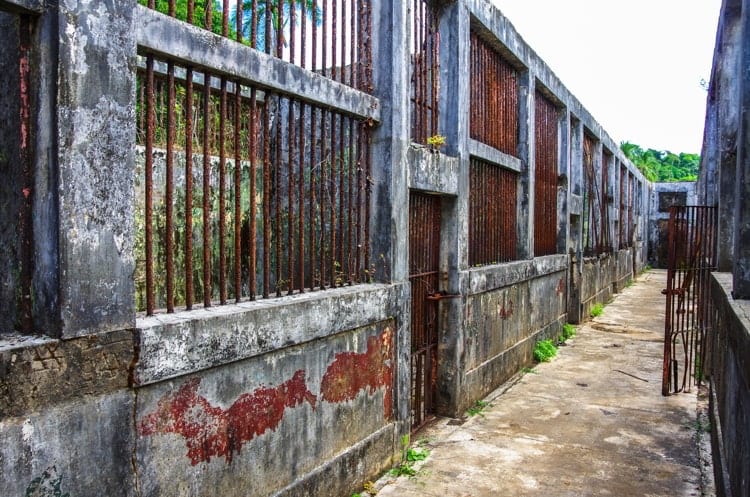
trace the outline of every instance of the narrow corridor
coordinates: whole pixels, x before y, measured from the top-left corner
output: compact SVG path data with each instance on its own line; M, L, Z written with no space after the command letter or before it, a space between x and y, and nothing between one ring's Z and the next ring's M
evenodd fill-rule
M707 420L700 412L705 403L698 389L670 397L661 396L662 340L664 325L664 298L660 293L666 283L666 272L653 270L645 274L615 298L600 316L577 328L577 335L559 349L557 357L512 380L485 399L489 404L462 424L443 419L413 436L412 443L424 445L431 453L414 478L386 476L378 482L378 496L439 496L443 497L522 496L695 496L711 494L709 454L699 455L708 445Z

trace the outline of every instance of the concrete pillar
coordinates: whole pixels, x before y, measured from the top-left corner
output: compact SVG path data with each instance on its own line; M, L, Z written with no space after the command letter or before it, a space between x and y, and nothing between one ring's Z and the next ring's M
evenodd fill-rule
M408 3L397 0L381 0L372 2L373 14L373 63L374 95L381 100L381 123L374 130L372 138L372 178L371 259L375 267L375 280L381 282L408 283L408 173L407 152L410 141L409 98L409 28ZM404 291L397 306L399 310L397 318L397 381L395 399L396 416L400 423L397 436L408 433L410 428L410 364L411 358L410 297L408 285L404 285ZM398 441L394 440L394 450L398 450Z
M583 240L582 229L583 225L582 206L583 184L583 126L581 122L568 112L570 148L569 180L570 188L570 221L568 251L571 263L570 267L568 301L568 320L573 323L581 322L581 285L583 261Z
M135 322L133 273L134 267L133 247L135 108L135 62L136 48L133 18L134 1L115 0L98 4L96 9L75 0L62 0L59 7L59 54L57 102L58 218L59 310L62 336L66 337L117 329L132 328Z
M732 222L735 209L735 199L737 175L737 149L739 118L739 110L738 99L740 79L736 74L741 70L738 66L741 48L740 44L741 24L739 11L735 16L729 15L722 42L722 55L718 71L717 85L719 94L718 109L719 122L718 139L719 143L718 192L718 271L729 272L733 270L735 244L734 239L734 230Z
M535 91L535 77L529 70L524 73L519 74L519 125L518 158L522 161L523 167L521 171L517 207L518 217L517 233L518 245L518 260L530 259L534 258L534 214L533 210L534 202L535 148L535 107L534 103Z
M567 253L567 247L570 229L569 210L569 206L570 150L570 141L569 122L567 110L563 109L559 114L558 137L558 183L557 246L557 253Z
M740 63L736 66L739 73L739 99L738 106L740 110L737 140L737 153L736 176L734 195L735 200L733 222L734 237L733 294L736 299L750 299L750 0L742 0Z
M440 415L459 416L464 366L464 308L466 288L462 288L461 271L468 269L468 248L469 178L470 158L468 150L469 130L470 80L469 72L470 36L469 14L465 2L459 1L445 7L442 11L439 28L441 42L440 59L440 134L446 136L447 144L445 153L459 158L458 195L454 198L443 198L442 248L445 272L444 289L451 294L462 294L461 298L443 300L440 304L441 327L439 348L438 387L435 409Z

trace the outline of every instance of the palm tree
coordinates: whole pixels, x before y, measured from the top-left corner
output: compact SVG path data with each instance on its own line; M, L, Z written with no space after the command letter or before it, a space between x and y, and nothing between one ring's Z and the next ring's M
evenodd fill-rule
M255 36L255 47L260 50L272 53L274 45L280 40L276 37L281 36L282 44L287 45L284 31L287 27L292 16L292 2L281 0L282 6L282 15L279 17L279 1L273 0L243 0L242 7L243 14L242 19L242 32L245 39L252 40L254 26ZM321 8L317 6L317 0L293 0L295 7L294 12L295 22L299 24L299 18L303 13L317 25L321 25ZM239 3L232 15L233 25L237 24L239 8ZM270 33L265 33L268 25L272 28ZM266 17L270 11L270 20ZM253 6L255 6L255 12L253 16Z

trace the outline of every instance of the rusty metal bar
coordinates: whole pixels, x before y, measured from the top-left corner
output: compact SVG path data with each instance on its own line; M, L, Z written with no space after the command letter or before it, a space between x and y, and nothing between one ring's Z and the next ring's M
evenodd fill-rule
M263 135L263 290L262 294L264 298L268 298L270 290L270 279L271 227L270 223L271 213L271 179L270 174L271 164L270 129L271 125L270 120L270 107L271 95L266 92L263 103L263 118L264 122Z
M234 230L232 234L234 241L234 266L233 270L234 274L234 284L235 302L239 303L242 296L242 276L241 271L242 243L242 213L241 209L242 191L241 159L242 161L240 134L241 136L242 93L241 95L242 88L238 81L234 85L235 92L234 96L233 115L234 123L233 121L234 134L233 138L234 160ZM249 138L254 140L254 135ZM250 197L251 201L254 199Z
M204 72L203 91L203 138L202 142L203 160L202 218L203 285L203 303L206 308L211 307L212 289L211 258L211 245L212 241L211 230L210 180L211 176L211 128L210 124L211 108L210 102L211 98L211 76L209 72Z
M294 192L294 159L296 154L295 147L295 124L294 119L295 107L294 102L288 100L288 121L287 138L288 142L287 147L287 230L286 250L288 287L287 292L290 296L294 291L295 285L294 254L294 214L293 210Z
M257 268L257 248L256 244L257 234L257 220L256 203L257 187L256 183L257 167L257 150L258 140L256 126L257 113L258 109L257 98L257 90L252 87L250 96L249 141L249 158L250 162L249 197L250 208L249 217L249 259L248 263L249 285L249 295L251 300L255 300L257 292L257 280L256 276ZM267 134L264 134L263 141L265 144ZM262 114L266 115L264 109ZM265 163L263 169L265 172ZM265 159L265 152L263 155Z
M153 157L155 122L155 110L156 106L154 88L154 60L153 55L148 55L146 63L146 125L145 166L145 246L146 300L146 311L148 315L153 315L155 308L154 281L153 254Z
M165 198L166 210L165 244L166 266L166 304L167 312L174 312L174 215L173 211L174 197L174 178L175 118L175 72L174 64L170 61L168 65L168 86L167 111L168 115L167 122L166 178Z
M185 301L185 305L188 310L192 309L194 297L193 292L193 175L193 87L193 70L189 66L186 71L186 92L185 117Z
M297 195L298 207L297 220L298 224L297 228L298 232L298 253L297 257L298 263L298 284L297 289L300 293L304 292L306 284L305 261L305 190L305 127L306 107L304 103L299 103L299 146L298 169L298 190ZM314 145L314 141L311 139L311 149ZM311 176L310 181L313 181Z
M227 302L226 257L226 147L225 139L226 135L227 107L227 77L222 77L220 82L219 137L218 135L219 148L219 178L218 208L219 224L218 228L219 244L219 292L220 302L223 306Z
M316 244L317 237L316 212L319 208L317 194L317 185L316 178L319 170L319 166L317 161L319 156L316 154L318 139L317 127L318 109L311 106L310 143L310 165L309 172L310 178L309 195L309 229L310 261L310 289L314 290L316 286L316 271L318 270ZM313 67L314 63L315 57L313 57Z

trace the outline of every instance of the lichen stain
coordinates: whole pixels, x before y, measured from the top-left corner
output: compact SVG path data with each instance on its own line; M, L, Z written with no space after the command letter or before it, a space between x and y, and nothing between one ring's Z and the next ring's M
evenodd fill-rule
M381 334L369 337L367 341L367 349L364 353L348 352L338 353L333 361L328 367L323 377L320 390L322 399L331 403L338 403L354 399L362 391L367 391L371 396L379 388L384 388L384 417L388 420L392 419L393 387L393 330L388 326Z
M197 394L201 378L194 378L184 383L176 393L166 395L159 400L155 411L143 417L138 427L139 435L146 436L160 434L175 433L183 436L188 450L187 455L193 465L210 461L212 457L222 457L230 464L234 455L240 453L243 444L270 430L275 430L279 425L287 408L293 408L307 401L314 410L317 398L307 389L305 371L298 370L291 379L274 388L260 387L250 393L241 394L227 410L212 405L208 400Z

